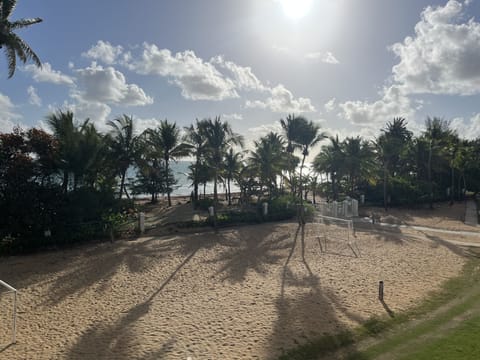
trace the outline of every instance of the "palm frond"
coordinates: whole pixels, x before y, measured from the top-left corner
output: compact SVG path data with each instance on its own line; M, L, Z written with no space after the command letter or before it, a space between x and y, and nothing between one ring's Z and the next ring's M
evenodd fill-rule
M1 6L1 11L0 18L6 19L10 16L14 9L16 5L16 0L4 0L0 2Z
M36 17L38 18L29 18L17 20L11 23L10 24L10 29L13 30L19 29L30 26L31 25L42 22L44 20L43 19Z
M16 54L14 49L9 47L7 48L5 48L6 56L7 56L8 68L8 78L11 78L14 74L16 67Z

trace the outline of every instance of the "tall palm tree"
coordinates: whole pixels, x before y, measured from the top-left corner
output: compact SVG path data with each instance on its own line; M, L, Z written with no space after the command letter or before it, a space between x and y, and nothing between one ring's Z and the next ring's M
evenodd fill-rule
M80 137L78 145L79 154L77 172L74 178L74 190L77 186L78 182L83 180L84 184L92 188L93 188L97 180L98 174L102 170L105 159L104 152L106 145L103 137L97 130L93 124L87 119L80 128Z
M73 112L59 110L46 116L47 126L52 130L54 138L58 141L58 153L57 166L63 173L63 180L62 184L63 192L67 193L70 173L74 173L77 162L79 136L77 128L74 123L74 117Z
M354 190L358 180L363 176L367 176L372 167L373 151L369 141L364 141L361 137L357 136L358 137L348 137L343 141L344 163L345 170L348 175L350 195L354 196Z
M321 141L327 137L325 132L320 131L320 126L309 121L302 117L297 117L297 122L298 120L296 133L294 138L294 142L298 145L302 153L302 159L300 169L299 179L300 189L300 194L301 204L303 204L302 187L302 174L304 167L306 157L309 155L309 150L316 145Z
M14 31L37 23L42 22L42 18L22 19L11 22L9 18L16 5L17 0L0 0L0 48L4 47L8 63L8 78L11 78L14 74L16 67L17 56L25 64L27 60L31 60L39 67L41 67L41 61L35 53L26 42L17 35Z
M190 145L181 142L180 130L175 123L171 123L166 119L162 121L157 129L149 129L147 136L148 140L152 146L163 153L163 159L165 167L165 183L168 200L168 206L171 206L171 192L172 192L170 180L170 160L177 161L178 158L188 156L190 152Z
M288 165L287 160L287 154L283 151L285 144L285 142L281 136L273 132L271 132L258 141L255 141L255 150L251 153L251 157L249 159L249 163L256 172L262 186L264 185L268 187L269 191L269 197L271 197L274 190L277 190L277 178L282 175L282 170Z
M445 156L443 152L447 150L450 141L454 135L454 131L450 130L450 122L441 118L435 117L431 118L427 117L425 124L426 129L424 135L428 142L429 148L427 170L429 193L429 203L430 209L433 209L434 193L433 187L432 166L433 158L437 156L437 167L444 160Z
M228 122L222 122L219 116L214 119L215 120L207 119L204 126L202 128L203 135L205 136L207 147L206 158L209 165L213 170L214 190L214 223L215 229L217 224L217 213L218 199L217 184L223 158L226 153L228 148L233 145L238 145L243 146L243 138L241 135L234 133Z
M299 147L295 140L299 126L299 117L295 116L295 114L289 114L285 119L281 119L280 122L282 128L284 132L284 136L287 143L286 151L290 156L291 161L289 163L286 170L289 176L289 182L291 186L291 193L296 193L294 185L295 184L294 177L295 170L298 164L295 160L294 151Z
M134 133L133 116L128 116L124 114L106 123L112 128L107 139L112 154L117 164L117 169L121 179L119 193L119 198L121 198L124 192L128 199L129 195L125 186L126 173L128 169L135 161L135 151L138 138Z
M338 200L338 187L337 180L340 179L345 171L345 156L342 145L337 134L337 136L329 138L330 144L322 146L321 151L315 158L313 162L313 168L318 173L327 173L330 177L332 189L332 194L333 200Z
M231 181L235 178L238 173L240 169L241 163L242 153L238 152L234 152L233 148L230 148L225 156L224 163L224 177L227 183L227 189L228 205L231 205Z
M396 169L398 169L398 164L402 153L408 149L408 146L412 138L412 132L407 129L407 123L405 118L397 117L392 122L388 122L385 129L382 129L382 133L376 140L375 145L380 162L381 161L383 168L383 188L384 206L385 212L388 208L388 197L387 193L388 185L388 179L390 175L394 175Z
M193 201L196 202L198 201L199 197L198 187L200 182L199 175L201 164L205 155L206 143L205 137L203 135L202 127L204 127L206 123L206 120L199 121L197 118L195 125L191 125L183 129L186 131L183 141L190 145L190 155L194 156L195 160L192 169L191 167L192 183L194 188L194 192Z

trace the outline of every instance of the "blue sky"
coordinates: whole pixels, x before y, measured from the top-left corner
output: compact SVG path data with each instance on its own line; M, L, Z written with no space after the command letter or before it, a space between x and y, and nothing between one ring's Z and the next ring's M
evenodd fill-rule
M196 119L220 115L249 140L253 140L270 130L279 131L279 120L290 113L301 114L318 123L332 135L373 137L392 117L405 116L412 130L421 132L426 115L448 118L463 137L480 137L480 15L479 1L369 0L254 0L100 1L20 0L11 18L40 17L45 21L19 32L45 64L41 70L30 64L19 66L13 78L8 80L5 57L0 55L0 131L8 131L16 124L26 127L40 125L47 114L58 109L72 109L79 121L88 117L103 131L106 121L124 113L134 115L139 131L165 118L186 127Z

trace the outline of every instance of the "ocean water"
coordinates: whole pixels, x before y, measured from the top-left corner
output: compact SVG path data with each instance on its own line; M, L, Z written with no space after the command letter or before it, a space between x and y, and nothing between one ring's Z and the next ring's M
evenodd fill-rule
M188 179L189 165L193 162L187 161L181 161L173 162L173 161L169 164L172 171L177 182L172 193L173 196L189 196L193 190L193 187L190 180ZM128 169L127 178L135 178L136 174L136 169ZM206 194L213 194L213 182L211 183L207 183L206 190ZM239 192L240 190L238 186L233 182L231 182L231 192ZM217 190L219 194L225 193L225 187L219 182ZM203 185L199 185L199 193L203 195ZM145 194L146 197L149 194Z

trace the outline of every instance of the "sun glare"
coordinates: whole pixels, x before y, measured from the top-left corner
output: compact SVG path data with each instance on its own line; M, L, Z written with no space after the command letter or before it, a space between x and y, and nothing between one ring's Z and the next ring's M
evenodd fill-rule
M307 15L311 7L313 0L281 0L281 2L285 15L293 19L297 20Z

